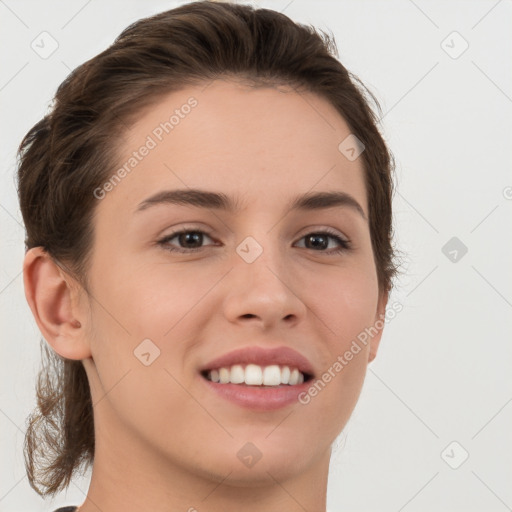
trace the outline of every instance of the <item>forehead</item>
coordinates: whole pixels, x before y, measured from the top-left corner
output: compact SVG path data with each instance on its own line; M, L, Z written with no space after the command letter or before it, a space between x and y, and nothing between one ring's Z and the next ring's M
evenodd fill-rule
M273 88L269 87L252 88L235 82L218 80L208 84L191 87L169 94L146 110L128 130L121 151L120 167L124 165L126 177L109 192L109 201L121 200L134 205L146 196L159 190L191 187L209 190L220 190L250 202L287 201L283 194L296 195L311 190L343 190L357 197L363 208L367 213L362 158L350 161L340 150L338 145L350 135L350 129L341 115L324 99L311 93L298 92L288 87Z

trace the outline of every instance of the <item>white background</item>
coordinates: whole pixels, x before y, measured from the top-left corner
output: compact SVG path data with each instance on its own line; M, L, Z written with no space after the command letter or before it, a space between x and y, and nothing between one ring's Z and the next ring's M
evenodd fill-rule
M329 511L512 511L512 382L511 376L512 344L512 177L511 170L512 98L512 5L510 1L324 1L284 0L252 3L282 11L296 21L332 30L336 38L340 60L377 95L385 114L381 125L397 161L397 192L394 202L397 245L404 254L403 274L389 303L400 301L404 309L386 326L378 358L371 364L360 400L333 454L328 492ZM25 132L43 116L58 85L74 67L105 49L130 22L183 3L167 1L70 1L65 2L1 0L0 9L1 186L0 191L1 254L0 297L2 321L0 411L1 444L0 511L49 511L66 504L83 503L89 479L75 479L66 493L45 502L29 487L23 464L22 448L25 420L34 405L34 383L39 364L39 333L23 295L21 271L24 233L17 202L15 182L15 151ZM43 31L48 31L60 46L48 59L42 59L29 45ZM441 250L455 236L469 249L454 263ZM448 466L456 464L466 451L470 456L457 470ZM470 47L457 58L450 57L463 49L464 39Z

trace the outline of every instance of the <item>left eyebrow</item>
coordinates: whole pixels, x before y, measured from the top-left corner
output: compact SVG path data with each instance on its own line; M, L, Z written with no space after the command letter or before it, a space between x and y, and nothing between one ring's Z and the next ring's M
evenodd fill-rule
M159 204L173 204L190 206L207 209L225 210L231 213L237 213L243 208L238 197L232 197L220 192L214 192L197 189L177 189L161 191L149 197L140 203L136 209L136 212L142 211ZM309 211L339 207L349 208L357 212L367 222L367 218L362 207L353 196L341 191L325 191L323 192L311 192L300 195L292 199L288 205L287 210L296 210Z

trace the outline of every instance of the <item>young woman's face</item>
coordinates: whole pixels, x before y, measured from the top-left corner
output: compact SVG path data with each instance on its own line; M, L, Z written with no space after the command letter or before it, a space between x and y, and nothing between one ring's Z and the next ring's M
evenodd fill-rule
M144 114L127 134L119 167L126 166L111 183L96 192L95 236L90 271L90 322L86 324L92 359L84 360L95 403L96 452L120 453L127 448L141 461L152 460L162 473L171 466L219 481L228 475L230 483L269 481L269 474L280 480L325 464L329 460L330 446L345 425L357 401L368 362L374 357L381 333L355 351L353 342L380 319L387 299L379 293L370 236L362 157L339 144L351 134L348 126L332 106L318 96L268 88L254 89L218 80L207 87L191 87L168 96ZM286 378L285 366L306 370L311 380L302 384L263 387L255 385L214 383L206 379L207 371L237 365L229 377L258 380L258 369L244 371L248 363L257 363L268 378ZM301 208L290 207L297 198L321 193L345 193L345 199L327 204L312 200ZM199 191L210 196L191 195L197 204L175 201L170 194L177 191ZM212 194L219 194L234 207L225 209ZM214 360L234 351L241 351L223 364ZM245 351L253 347L264 349L260 354ZM306 392L318 379L317 392ZM344 354L352 348L350 361Z

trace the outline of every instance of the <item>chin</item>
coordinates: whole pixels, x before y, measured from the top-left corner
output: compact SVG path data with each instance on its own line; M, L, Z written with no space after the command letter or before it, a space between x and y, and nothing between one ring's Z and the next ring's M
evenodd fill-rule
M320 460L324 456L330 445L324 448L317 443L312 444L301 437L292 437L284 432L280 435L276 432L269 435L273 427L255 432L253 427L251 433L246 436L236 434L235 438L211 455L213 459L207 470L216 481L220 481L226 478L225 484L235 487L260 487L275 483L273 478L279 481L290 479L306 471L309 466ZM313 448L316 452L310 452Z
M252 467L247 467L238 461L231 464L222 465L221 469L217 465L213 471L207 471L210 478L215 481L222 482L223 485L238 488L245 487L243 488L252 487L257 488L275 484L276 479L279 482L291 479L304 472L304 468L305 460L300 458L300 454L293 458L287 457L283 459L281 456L275 456L267 454L263 457Z

